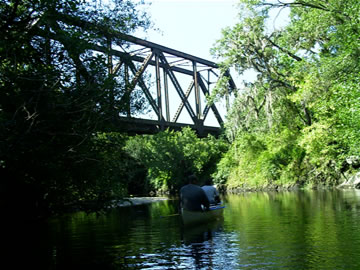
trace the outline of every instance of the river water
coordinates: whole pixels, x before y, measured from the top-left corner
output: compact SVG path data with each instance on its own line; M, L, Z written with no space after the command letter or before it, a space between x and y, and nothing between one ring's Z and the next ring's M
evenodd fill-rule
M331 191L259 192L224 196L223 200L225 204L223 219L208 224L186 228L182 226L180 217L176 215L178 202L175 200L163 201L145 205L117 209L108 214L99 216L77 213L47 221L46 223L27 225L23 228L13 251L17 256L12 265L19 261L34 269L360 269L360 190L333 190Z

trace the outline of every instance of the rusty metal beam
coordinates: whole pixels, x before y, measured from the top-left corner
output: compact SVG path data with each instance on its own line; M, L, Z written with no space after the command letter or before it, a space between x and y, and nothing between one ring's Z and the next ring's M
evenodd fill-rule
M150 92L145 83L141 77L139 77L138 81L139 85L142 89L145 95L149 102L158 117L160 114L160 113L156 104L156 103L153 98ZM133 62L130 61L126 64L128 64L131 70L134 75L137 73L137 70Z
M138 81L144 72L146 68L149 64L150 61L154 55L154 52L151 52L145 59L141 66L134 75L134 77L131 83L130 84L130 88L126 90L131 92L135 87Z
M164 65L164 71L169 75L170 79L172 82L182 101L184 103L187 110L192 120L195 125L197 124L197 120L196 116L186 97L174 73L166 59L164 55L162 53L158 56L160 56L160 59Z
M116 75L120 69L123 64L122 60L121 62L120 60L112 70L112 74Z
M176 122L178 121L178 117L179 117L184 106L184 102L181 102L179 107L174 116L172 122ZM192 80L188 88L186 93L185 94L186 99L188 99L189 96L193 87L194 87L194 80Z

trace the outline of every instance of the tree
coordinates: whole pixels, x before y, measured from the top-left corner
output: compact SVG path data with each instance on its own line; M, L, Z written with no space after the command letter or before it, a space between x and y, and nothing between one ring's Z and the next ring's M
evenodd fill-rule
M356 0L339 1L335 0L326 1L320 0L310 1L304 0L281 1L242 0L240 21L235 27L224 30L222 39L218 41L214 54L221 58L224 70L234 66L241 76L250 70L257 74L256 80L244 82L244 89L238 91L228 122L228 132L235 141L243 142L249 136L253 136L263 144L263 149L254 156L245 157L247 152L253 152L251 144L242 149L243 153L238 153L238 173L246 178L264 179L261 183L281 183L282 179L294 182L336 183L342 174L345 157L358 154L358 120L358 106L359 61L357 61L359 53L359 8ZM267 25L272 22L269 13L275 9L280 13L285 9L289 10L290 22L281 29L270 30ZM250 170L244 163L262 164L264 156L270 166L264 166ZM271 158L280 149L284 158ZM253 176L260 173L260 177Z
M147 174L148 191L160 192L168 192L174 194L186 183L186 177L190 174L195 173L201 181L205 182L205 180L210 178L215 171L216 165L228 147L227 143L222 139L217 139L210 135L205 138L198 138L194 130L184 127L181 131L177 132L167 130L151 136L139 136L129 139L126 146L127 152L131 156L146 168Z
M0 140L1 196L12 209L17 208L21 209L28 208L29 215L56 209L66 204L76 203L98 197L102 189L111 189L112 185L104 175L99 174L108 158L103 155L104 149L100 147L98 134L113 129L113 119L127 107L119 101L125 90L125 80L121 77L114 77L108 71L109 65L106 55L94 52L91 48L95 45L107 47L109 34L115 31L128 33L140 27L145 28L149 27L149 19L137 10L137 5L130 1L115 0L106 2L101 1L59 0L45 1L41 0L29 1L12 0L0 2L1 29L0 50L0 115L1 125ZM143 109L143 100L132 100L139 110ZM117 155L121 157L122 148L118 145ZM117 38L116 42L120 45L124 42ZM129 157L122 155L124 161Z

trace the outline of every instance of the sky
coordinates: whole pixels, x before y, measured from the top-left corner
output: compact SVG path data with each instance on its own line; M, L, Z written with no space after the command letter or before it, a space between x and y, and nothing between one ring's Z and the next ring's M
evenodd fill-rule
M237 16L236 4L239 0L154 0L146 2L152 4L146 9L150 15L152 20L159 31L150 31L146 34L142 36L150 41L206 59L215 61L210 54L210 50L216 41L221 38L221 30L226 27L235 25Z
M160 31L151 30L146 33L140 31L135 34L137 36L162 45L210 60L215 61L210 54L210 50L216 41L221 38L221 30L227 27L233 27L239 21L238 16L239 11L238 6L239 0L145 0L149 5L145 9L151 17L151 19L155 25ZM289 9L276 10L270 11L270 15L273 19L269 21L268 29L271 31L280 28L288 23L288 19Z

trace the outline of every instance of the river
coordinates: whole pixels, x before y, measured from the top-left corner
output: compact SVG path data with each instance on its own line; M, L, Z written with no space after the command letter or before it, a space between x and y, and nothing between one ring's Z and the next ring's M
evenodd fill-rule
M150 204L116 209L105 215L97 216L93 214L77 213L35 224L23 226L12 242L16 241L9 253L15 254L13 266L20 262L34 269L360 269L360 190L335 190L327 191L270 192L258 192L223 196L225 206L223 219L205 225L183 228L180 217L176 215L178 202L174 200L162 201Z

